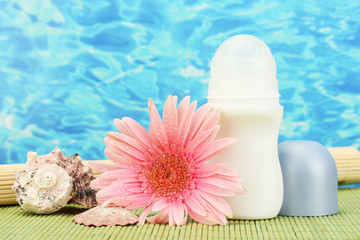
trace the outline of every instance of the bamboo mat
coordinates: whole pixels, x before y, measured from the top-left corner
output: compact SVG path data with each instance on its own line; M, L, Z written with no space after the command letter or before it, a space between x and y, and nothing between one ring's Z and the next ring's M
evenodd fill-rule
M85 208L74 204L70 204L56 213L49 215L36 215L21 210L19 206L0 206L0 239L103 239L130 239L134 240L139 239L197 239L360 239L360 188L354 189L339 189L339 213L335 215L322 217L278 217L268 220L246 221L230 220L227 226L209 226L196 223L191 220L184 226L170 227L166 225L152 224L147 223L143 226L89 227L75 224L71 219L74 215L86 210Z

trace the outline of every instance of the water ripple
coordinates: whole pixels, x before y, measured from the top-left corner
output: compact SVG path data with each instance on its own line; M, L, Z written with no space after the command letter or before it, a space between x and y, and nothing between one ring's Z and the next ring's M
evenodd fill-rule
M169 94L176 94L181 98L188 94L202 105L206 100L210 61L217 48L226 38L239 33L253 34L262 39L269 45L277 62L279 85L284 114L279 140L300 139L316 140L328 146L354 146L360 149L360 46L360 5L358 1L347 2L336 0L331 3L311 0L295 1L210 1L184 1L106 0L93 1L27 0L0 1L0 163L12 163L25 162L26 154L30 149L44 155L57 145L68 154L80 153L84 159L105 159L103 139L107 131L115 130L111 120L128 116L148 127L147 100L150 96L160 107Z

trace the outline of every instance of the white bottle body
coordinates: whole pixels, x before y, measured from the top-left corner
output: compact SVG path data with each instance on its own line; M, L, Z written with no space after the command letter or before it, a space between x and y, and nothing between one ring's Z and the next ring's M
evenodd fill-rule
M224 163L228 167L237 172L243 178L242 185L249 191L245 194L239 194L235 196L226 198L232 209L233 213L233 219L269 219L277 216L281 208L283 199L283 181L280 164L278 156L278 135L282 119L283 111L283 107L278 104L267 106L266 105L260 106L217 104L216 101L208 100L213 105L221 108L220 129L218 137L232 137L238 140L235 144L212 160L212 162Z

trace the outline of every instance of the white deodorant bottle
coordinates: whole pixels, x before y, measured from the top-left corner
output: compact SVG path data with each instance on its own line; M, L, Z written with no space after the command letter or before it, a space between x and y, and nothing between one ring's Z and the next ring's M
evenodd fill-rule
M233 211L233 219L267 219L277 216L282 205L283 197L283 180L278 155L278 136L283 114L283 108L279 103L278 83L276 77L276 63L267 45L259 39L250 35L236 35L223 42L216 52L211 64L211 78L209 82L208 102L221 109L220 130L218 137L232 137L238 140L234 145L214 159L213 162L223 162L228 167L238 172L243 179L242 185L247 189L248 193L226 198Z

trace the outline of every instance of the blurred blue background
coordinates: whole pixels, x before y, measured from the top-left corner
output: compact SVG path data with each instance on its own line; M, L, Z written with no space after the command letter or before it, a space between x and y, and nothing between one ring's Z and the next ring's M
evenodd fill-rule
M68 156L79 152L83 159L105 159L103 138L107 131L115 130L111 120L126 116L134 118L147 128L149 122L147 108L148 97L153 98L160 110L168 94L177 95L181 98L187 95L201 104L206 102L210 62L218 46L226 39L237 34L253 34L269 45L277 63L279 86L284 113L279 141L294 139L316 140L327 146L352 146L360 148L360 1L259 1L214 1L176 0L172 1L122 0L115 1L55 0L0 0L0 163L25 163L26 153L32 150L44 155L58 145Z

